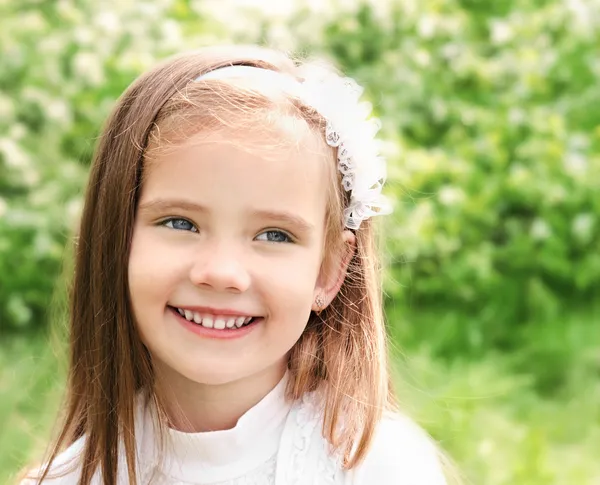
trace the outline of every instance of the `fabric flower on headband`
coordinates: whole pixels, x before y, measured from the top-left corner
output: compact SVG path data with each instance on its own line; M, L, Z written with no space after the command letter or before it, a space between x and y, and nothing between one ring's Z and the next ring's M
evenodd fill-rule
M376 135L380 128L379 121L370 117L372 108L370 103L360 101L363 90L353 79L340 77L328 71L305 79L301 82L289 75L267 69L248 66L226 66L209 72L196 78L195 82L213 79L253 78L265 83L274 84L316 110L326 121L325 139L328 145L337 149L338 169L342 175L342 186L350 195L349 205L344 210L344 222L346 227L353 230L359 229L362 221L374 216L391 213L391 203L381 192L386 178L386 162L380 155L380 145Z

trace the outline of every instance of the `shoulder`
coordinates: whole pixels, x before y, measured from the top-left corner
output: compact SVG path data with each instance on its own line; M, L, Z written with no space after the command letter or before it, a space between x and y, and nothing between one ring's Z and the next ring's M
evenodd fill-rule
M87 436L82 436L57 455L50 467L48 474L41 483L45 485L79 485L82 469L82 457L86 443ZM152 416L148 409L147 396L140 394L135 400L135 416L134 420L135 428L137 461L140 456L149 460L153 457L154 443L151 425L153 425ZM45 467L41 466L28 472L18 485L38 485L39 477L43 474ZM124 462L124 453L123 444L120 442L118 452L119 456L117 473L120 478L122 473L126 473L123 468L127 466ZM100 485L102 481L100 472L96 471L92 476L91 485Z
M437 447L425 432L415 423L404 415L388 413L377 427L373 442L363 462L356 467L354 474L353 485L363 485L376 483L382 485L446 485Z
M41 484L48 485L77 485L81 473L80 462L80 458L84 445L84 438L80 438L58 455L53 462L47 475ZM19 485L37 485L39 478L43 472L44 468L43 466L28 472Z
M442 468L439 451L432 439L416 423L406 416L399 413L387 412L377 425L372 443L362 462L351 470L343 471L339 454L332 451L322 433L323 417L322 402L315 396L306 396L295 407L295 436L289 440L298 450L291 453L290 468L301 467L303 476L309 474L309 463L315 463L314 469L318 471L319 483L341 483L348 485L447 485Z

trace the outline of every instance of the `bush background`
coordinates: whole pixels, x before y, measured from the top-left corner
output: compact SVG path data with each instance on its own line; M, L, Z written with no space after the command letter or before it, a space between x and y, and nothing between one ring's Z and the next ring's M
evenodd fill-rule
M471 482L491 485L600 484L600 304L600 252L597 246L600 233L600 0L520 0L497 2L478 0L267 1L237 0L155 0L151 2L68 0L0 1L0 483L6 483L16 470L42 450L55 414L62 384L64 349L53 352L48 343L52 299L62 299L64 284L60 278L66 247L75 225L92 150L103 121L119 94L141 72L165 56L204 45L227 42L260 42L304 55L326 56L363 84L383 125L390 176L387 192L395 200L396 212L385 224L387 312L400 397L406 409L442 443Z

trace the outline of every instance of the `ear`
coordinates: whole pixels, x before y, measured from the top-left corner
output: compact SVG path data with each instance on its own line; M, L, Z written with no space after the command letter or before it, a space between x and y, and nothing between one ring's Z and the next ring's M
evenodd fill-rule
M340 289L346 277L348 266L354 255L356 248L356 238L353 232L345 229L342 235L343 243L342 250L338 253L326 258L323 263L314 289L312 310L318 312L327 307L336 296Z

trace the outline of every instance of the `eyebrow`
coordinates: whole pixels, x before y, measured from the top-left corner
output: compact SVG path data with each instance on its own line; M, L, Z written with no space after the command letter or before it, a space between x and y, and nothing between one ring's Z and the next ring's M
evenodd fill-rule
M144 212L150 212L154 211L159 212L167 212L171 210L180 209L196 212L209 212L206 207L184 199L154 199L140 204L139 211Z
M154 199L140 204L139 211L144 212L167 212L178 209L192 212L205 213L209 212L208 208L199 204L183 199ZM305 232L310 232L314 229L314 225L297 215L287 211L267 210L254 210L249 215L254 218L258 218L290 225L299 230Z
M278 222L289 225L300 230L300 231L308 233L314 229L314 225L310 223L303 218L292 213L285 211L262 210L252 211L251 215L257 218Z

